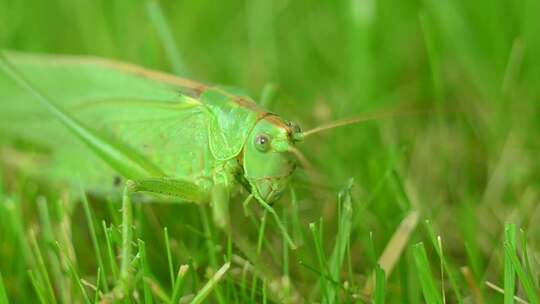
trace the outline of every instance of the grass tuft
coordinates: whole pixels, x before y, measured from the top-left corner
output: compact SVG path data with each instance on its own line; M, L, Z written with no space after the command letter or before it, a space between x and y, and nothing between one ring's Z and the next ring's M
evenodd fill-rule
M517 276L524 291L527 296L530 303L535 304L539 303L538 292L538 288L535 287L533 278L530 274L525 272L522 266L518 256L516 252L516 246L510 242L505 241L504 246L505 252L505 256L507 256L511 263L511 265L517 274ZM505 285L505 299L507 290ZM511 292L512 301L514 295ZM505 284L507 280L505 276Z

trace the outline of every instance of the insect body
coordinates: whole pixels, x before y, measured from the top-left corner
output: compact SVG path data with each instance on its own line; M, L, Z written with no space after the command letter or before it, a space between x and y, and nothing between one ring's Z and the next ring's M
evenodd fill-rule
M130 65L98 59L23 55L9 55L9 62L1 65L6 73L0 77L0 95L3 117L0 129L5 136L4 143L20 138L51 147L50 159L44 170L54 177L67 179L78 173L86 184L101 188L119 174L127 181L129 191L163 194L196 203L211 202L216 222L222 226L227 225L227 208L231 190L242 183L254 197L266 206L282 194L295 168L295 162L290 152L293 145L303 137L300 130L292 124L264 110L247 97L234 95L223 89L208 86ZM48 114L37 104L36 100L49 109Z

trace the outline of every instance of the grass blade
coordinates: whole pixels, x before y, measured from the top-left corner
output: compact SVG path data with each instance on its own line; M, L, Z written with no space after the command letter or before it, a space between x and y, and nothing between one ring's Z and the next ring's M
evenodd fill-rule
M373 299L373 303L376 304L384 304L385 302L386 286L386 279L384 269L383 269L379 266L377 266L375 272L375 290Z
M208 251L208 258L211 265L213 269L217 269L218 265L217 258L217 247L213 237L212 230L210 225L209 218L206 212L205 206L200 205L199 208L201 219L203 223L203 227L204 231L205 241ZM215 296L216 294L217 301L221 304L225 303L222 293L221 289L217 285Z
M504 256L504 304L514 304L515 284L515 271L512 264L511 256L506 253L506 250ZM509 223L505 224L504 232L505 244L508 244L515 253L516 250L516 228L515 224Z
M155 296L158 299L162 301L160 302L167 303L171 303L171 300L166 293L162 287L154 279L150 277L145 277L144 280L149 286L152 292Z
M525 273L522 267L516 252L515 249L515 243L513 247L512 244L505 242L504 247L505 251L505 255L508 256L517 275L520 281L522 287L530 302L530 303L535 304L539 303L537 291L535 289L533 281L529 274Z
M418 204L417 200L411 197L410 189L408 189L405 184L407 182L403 180L396 170L391 170L392 175L391 184L396 194L398 204L405 210L410 210L406 217L401 222L399 226L393 234L391 239L386 246L378 261L378 262L385 271L386 275L389 277L404 248L408 242L411 235L415 230L418 223L418 215L417 208Z
M524 230L520 229L521 249L522 254L526 273L527 273L532 276L533 272L532 273L532 268L530 262L528 251L528 247L527 243L526 234Z
M98 239L95 226L95 218L89 206L88 199L86 194L81 183L80 186L80 190L82 198L82 202L92 242L94 249L95 258L96 258L98 266L101 270L100 273L102 277L100 279L103 283L103 289L107 294L109 291L107 281L107 277L104 265L101 254L101 250ZM99 285L97 287L99 290Z
M142 274L142 280L144 299L144 303L146 304L150 304L153 302L152 299L152 294L148 283L146 279L146 278L150 276L148 266L146 253L145 244L142 240L138 239L138 244L140 259L140 266L139 264Z
M69 254L66 249L62 248L58 242L56 242L56 245L59 250L64 256L65 260L67 263L68 269L71 275L73 280L79 288L82 297L85 304L90 304L91 302L86 290L81 281L81 279L70 258L69 259Z
M167 256L168 267L171 283L171 288L174 288L175 284L174 271L174 267L172 258L172 254L170 246L170 241L167 227L164 227L163 231L164 233L164 237L165 245Z
M428 16L425 11L421 11L418 16L422 30L425 45L429 61L429 65L430 71L431 81L433 89L433 93L437 102L439 103L443 102L444 90L444 83L442 78L441 80L441 67L439 63L439 54L436 43L434 38L433 27L430 21Z
M483 303L483 295L482 291L478 285L476 283L473 273L469 267L468 266L465 266L461 267L461 272L467 284L471 294L474 303Z
M185 285L186 275L189 269L189 265L181 265L179 269L176 279L175 284L173 287L173 292L171 298L171 303L179 303L180 300L183 294L183 290Z
M463 302L462 296L455 276L453 271L449 264L446 260L443 253L442 244L440 237L436 237L435 233L429 221L426 221L426 227L430 238L443 267L443 269L446 273L448 277L453 291L456 297L458 303L462 304ZM443 288L444 291L444 285Z
M505 290L496 285L486 280L485 285L488 287L497 292L498 292L504 296ZM514 300L518 303L523 304L528 304L530 303L517 296L514 296Z
M267 215L267 210L264 210L264 211L259 227L257 243L256 252L257 258L258 256L259 258L262 247L264 239ZM257 282L258 277L254 276L252 278L251 293L250 298L251 296L251 301L255 301L255 297Z
M281 232L288 243L292 250L295 250L297 247L287 231L283 223L280 219L279 216L273 207L272 207L262 199L257 198L257 200L265 210L266 210L271 214L275 221L278 228Z
M99 287L101 283L100 281L102 276L102 271L100 267L98 267L96 278L97 278L96 284L96 288L94 296L94 304L98 304L99 302L100 292Z
M230 262L227 262L220 268L208 282L204 285L202 289L198 292L190 303L193 304L198 304L202 303L211 292L217 285L222 278L225 273L227 272L230 267Z
M44 288L45 288L40 281L33 271L29 270L28 269L28 274L31 282L34 288L40 303L44 304L48 304L47 297L45 294Z
M69 296L67 290L61 287L66 279L62 271L59 259L54 249L55 236L54 235L47 201L44 199L38 199L37 201L38 211L43 239L46 245L46 251L48 263L54 285L57 291L59 291L61 302L66 303L69 301Z
M340 284L340 274L348 244L350 240L350 236L352 223L352 216L353 212L352 207L351 191L353 184L353 179L350 179L345 187L339 192L338 199L338 228L337 235L332 254L329 260L329 271L331 276L334 281L338 282L338 287ZM333 303L338 293L338 289L334 288L329 290L329 299L330 303Z
M107 247L107 253L113 279L116 281L118 280L118 266L116 262L112 241L111 235L112 225L111 228L107 228L105 221L102 221L102 227Z
M289 250L288 243L285 237L282 235L282 252L283 250L282 257L282 285L283 295L286 302L291 302L291 284L290 277L289 254ZM284 210L283 215L283 222L287 230L288 228L288 221L286 212Z
M36 239L35 233L31 229L29 239L31 248L33 249L36 262L37 262L38 273L40 277L40 282L42 282L45 294L49 303L56 303L56 299L53 287L49 277L49 274L40 249Z
M267 83L263 88L260 99L260 105L265 108L269 109L274 101L275 101L278 94L278 86L275 84L271 83Z
M164 48L168 59L171 65L173 71L176 75L183 76L187 76L188 74L186 67L183 61L176 43L172 31L171 33L170 27L158 2L154 0L147 1L147 12L151 21L155 27L162 44Z
M426 303L442 304L442 300L440 295L430 268L429 263L425 249L423 243L418 243L413 246L413 254L415 262L418 278L421 284L424 297Z
M317 257L319 263L320 271L320 275L319 279L320 289L322 294L321 298L323 302L329 300L327 292L328 291L327 286L327 277L331 278L328 273L328 269L326 260L324 252L322 246L322 242L319 231L315 223L309 223L309 227L312 233L313 238Z
M291 207L292 219L291 224L293 232L294 239L299 243L302 244L304 243L304 236L301 228L300 219L300 213L299 211L297 195L295 189L291 186L290 196L291 198Z
M9 304L9 300L7 294L4 284L2 275L0 272L0 304Z
M267 285L265 280L263 280L262 293L262 303L265 304L266 304L268 300L267 297Z
M402 254L402 253L417 225L418 221L418 211L411 211L401 222L389 242L388 242L375 267L380 266L385 272L386 277L389 277ZM373 273L364 288L364 294L370 295L373 290L374 276ZM372 233L370 233L370 250L374 256L374 247Z

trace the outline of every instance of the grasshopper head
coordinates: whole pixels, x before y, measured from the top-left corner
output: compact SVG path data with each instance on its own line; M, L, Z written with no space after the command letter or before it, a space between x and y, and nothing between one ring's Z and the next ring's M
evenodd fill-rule
M256 198L260 198L269 203L276 201L284 191L296 166L295 157L291 152L295 142L299 140L300 132L299 128L292 124L283 122L279 117L273 115L269 115L258 121L248 137L244 150L243 158L243 162L245 177L250 184L252 193Z

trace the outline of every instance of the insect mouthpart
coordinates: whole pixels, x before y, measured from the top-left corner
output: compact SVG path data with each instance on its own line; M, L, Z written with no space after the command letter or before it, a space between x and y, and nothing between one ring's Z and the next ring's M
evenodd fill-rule
M267 178L263 178L256 180L252 181L254 188L253 190L257 192L260 197L270 204L278 200L283 194L290 180L290 175L286 176Z

